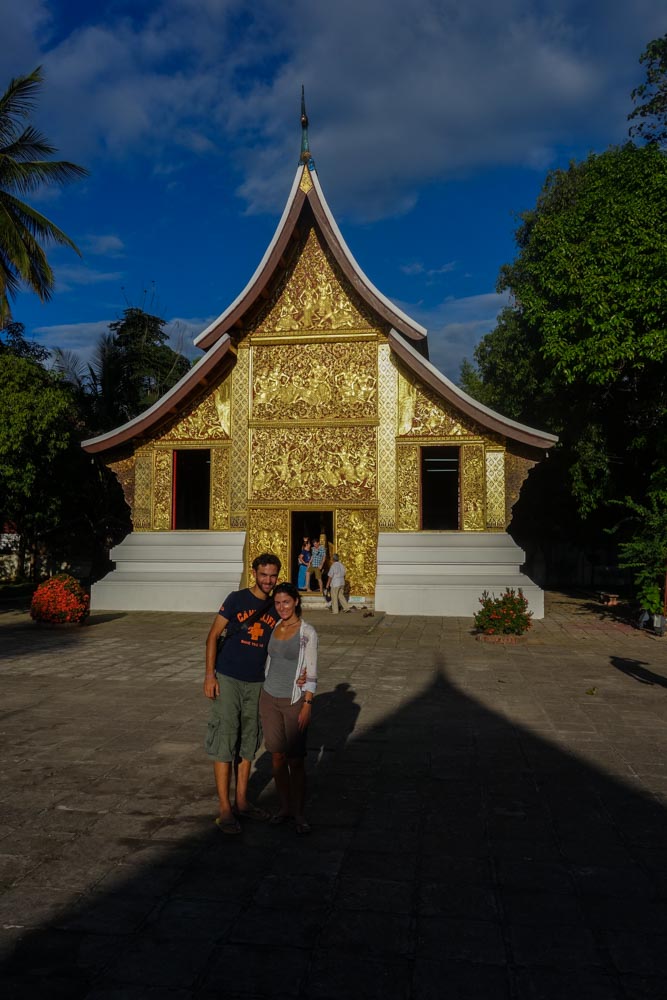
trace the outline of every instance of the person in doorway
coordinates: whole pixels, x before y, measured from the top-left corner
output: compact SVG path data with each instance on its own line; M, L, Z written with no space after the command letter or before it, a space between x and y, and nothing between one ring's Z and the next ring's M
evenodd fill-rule
M344 594L345 575L346 571L345 567L340 561L338 553L334 553L332 559L332 563L328 573L328 582L331 592L331 609L334 615L339 612L339 605L346 614L352 610L347 601Z
M317 582L321 596L323 596L323 587L322 568L327 555L326 548L321 543L319 539L313 540L310 564L310 572Z
M311 831L305 815L306 781L305 766L307 728L311 720L312 706L317 684L317 660L318 638L315 629L301 619L301 600L297 589L290 583L281 583L274 590L275 607L279 621L269 641L266 665L266 677L260 699L260 713L266 749L271 753L273 774L280 803L279 811L269 820L273 825L280 824L293 816L297 834L307 834Z
M208 755L213 759L214 773L219 802L218 828L225 834L241 833L239 818L268 820L270 814L247 801L247 791L252 762L262 740L259 716L259 699L264 679L264 669L270 635L279 621L271 596L281 568L280 558L271 553L263 553L252 562L253 586L230 594L225 599L210 629L206 642L206 670L203 694L212 701L205 746ZM234 806L230 801L231 772L234 767L236 777ZM226 628L226 637L218 652L218 640Z
M308 591L310 579L311 542L308 538L304 538L298 560L298 568L297 587L300 592Z

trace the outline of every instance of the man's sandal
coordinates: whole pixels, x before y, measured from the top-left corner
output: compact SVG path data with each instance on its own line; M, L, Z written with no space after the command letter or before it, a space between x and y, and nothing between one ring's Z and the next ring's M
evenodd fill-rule
M311 835L312 829L309 823L305 821L295 823L295 830L298 835Z
M228 820L224 820L220 817L217 817L214 822L222 834L229 835L237 835L242 832L240 823L236 819Z

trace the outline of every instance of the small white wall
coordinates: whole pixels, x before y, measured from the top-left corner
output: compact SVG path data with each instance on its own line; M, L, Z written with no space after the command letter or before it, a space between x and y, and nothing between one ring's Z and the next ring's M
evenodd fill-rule
M508 587L521 588L536 619L544 618L544 597L542 589L520 571L526 555L508 534L501 532L433 532L379 533L377 558L378 566L375 600L375 608L390 614L407 615L472 617L479 609L479 599L484 589L498 596Z
M225 597L240 586L244 567L245 532L221 532L172 531L148 533L132 533L110 552L110 556L116 565L115 569L91 588L91 610L146 610L200 612L217 611Z

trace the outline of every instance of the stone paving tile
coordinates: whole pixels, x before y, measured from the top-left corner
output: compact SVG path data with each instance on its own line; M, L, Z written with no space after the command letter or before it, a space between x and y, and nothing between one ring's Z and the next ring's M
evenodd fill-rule
M222 838L212 823L215 807L209 764L200 749L207 709L201 694L201 660L211 615L109 614L78 630L38 630L19 613L0 614L0 739L4 764L0 778L0 955L5 961L2 996L113 1000L297 997L510 1000L622 1000L666 997L664 954L667 925L667 641L639 632L594 601L547 594L547 620L535 624L523 646L477 644L466 620L310 615L321 639L321 681L309 737L312 838L296 838L293 828L246 823L241 838ZM274 806L269 757L262 753L251 778L252 795Z

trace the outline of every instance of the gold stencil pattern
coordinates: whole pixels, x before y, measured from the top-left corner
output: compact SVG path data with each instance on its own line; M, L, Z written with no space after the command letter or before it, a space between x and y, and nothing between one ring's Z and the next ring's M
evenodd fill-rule
M373 502L377 497L377 448L375 427L302 427L296 434L293 428L253 428L251 432L251 497L253 501L326 503Z
M374 595L376 578L378 525L376 510L358 510L338 509L336 515L336 548L346 569L346 580L350 583L351 592L356 595L369 596Z
M420 448L416 445L400 446L396 449L397 459L397 527L398 531L418 531L420 527Z
M230 490L229 467L229 459L230 449L225 447L211 448L210 485L210 529L216 531L229 530L229 494Z
M133 527L135 531L151 531L151 499L153 480L153 463L152 452L146 451L137 451L135 461L135 484L133 514Z
M461 447L461 490L462 526L463 530L474 531L483 531L485 527L485 471L484 448L483 444L466 444Z
M116 476L121 486L124 495L125 501L130 509L131 515L133 515L135 486L135 456L113 462L108 463L108 467Z
M298 331L337 330L353 329L358 330L369 329L377 325L369 309L344 277L331 252L324 244L315 228L311 227L304 239L300 244L266 308L260 312L253 325L257 335L289 334Z
M231 379L229 375L225 380L212 391L209 387L204 397L199 396L198 400L192 404L188 411L157 438L155 442L187 441L213 441L229 438L231 429L230 423L231 401Z
M285 344L278 346L262 346L255 344L252 353L252 381L253 385L252 418L258 420L301 420L373 418L377 416L377 345L369 342L355 343Z
M418 387L412 379L406 377L404 373L399 372L398 408L398 435L403 436L431 436L452 438L471 437L478 437L482 435L482 428L452 408L427 386Z
M395 434L397 407L397 372L392 360L390 346L382 343L378 348L378 414L379 418L378 437L378 476L379 524L382 529L389 530L395 528L396 518L396 457Z
M232 374L232 446L230 466L230 524L233 529L241 529L246 527L248 498L248 414L250 394L250 349L242 346L239 350Z
M170 530L172 526L172 493L173 451L160 449L154 451L153 493L152 530Z
M281 581L289 579L289 511L284 509L250 508L248 512L247 553L246 577L248 581L252 581L251 565L256 556L265 552L272 552L280 558L282 565L280 576Z
M519 497L521 488L531 469L537 464L536 460L508 452L506 456L506 496L505 527L509 526L512 516L512 510Z
M304 166L299 186L302 191L307 194L313 187L313 183L312 179L310 175L310 171L307 166Z
M486 451L485 459L486 463L486 527L489 530L505 528L505 456L503 451Z

